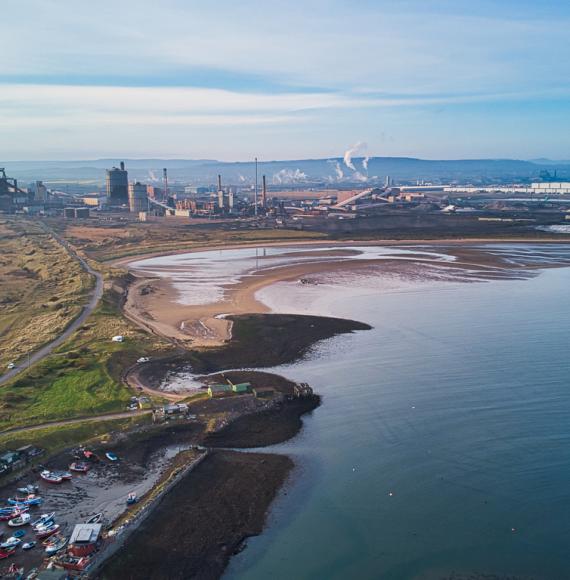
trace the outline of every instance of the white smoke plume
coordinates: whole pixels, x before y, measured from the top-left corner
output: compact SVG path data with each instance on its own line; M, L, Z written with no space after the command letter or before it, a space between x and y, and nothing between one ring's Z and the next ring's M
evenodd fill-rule
M242 174L239 174L238 177L239 181L242 183L246 181L245 175L244 177Z
M357 181L364 182L368 181L368 177L362 174L361 172L357 171L351 176L351 179Z
M354 145L344 152L344 163L346 167L354 171L356 171L355 167L352 161L353 157L364 153L367 148L367 143L359 141Z
M368 172L368 164L370 157L366 155L362 161L362 166L365 171Z
M153 170L149 170L148 173L149 179L154 182L159 181L154 171Z
M342 180L344 176L344 173L340 165L336 160L334 163L334 167L336 175L337 180Z
M292 170L290 169L283 169L273 175L272 180L273 184L283 184L303 182L307 181L307 174L299 169Z

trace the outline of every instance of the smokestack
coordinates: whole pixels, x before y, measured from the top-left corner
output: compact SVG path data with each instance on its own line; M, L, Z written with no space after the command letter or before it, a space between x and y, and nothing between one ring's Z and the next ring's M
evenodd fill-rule
M267 194L266 183L266 177L264 174L262 177L262 189L261 206L266 209L266 198Z
M120 168L123 172L125 169L125 165L123 161L121 161L120 164Z
M164 187L163 196L165 202L168 198L168 183L167 168L163 168L163 179Z
M222 185L221 176L222 175L218 174L218 191L222 191Z

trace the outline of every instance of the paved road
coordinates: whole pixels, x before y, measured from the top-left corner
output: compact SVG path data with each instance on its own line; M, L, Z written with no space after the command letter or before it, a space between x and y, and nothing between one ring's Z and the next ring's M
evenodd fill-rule
M86 261L71 248L68 243L43 224L42 225L47 233L54 237L73 258L77 260L85 271L95 277L95 286L91 294L89 302L85 305L81 313L67 328L60 336L29 355L29 360L27 357L19 362L17 368L8 371L0 376L0 385L4 384L30 365L37 363L52 353L52 351L64 342L83 324L86 319L94 310L103 294L103 279L102 275L91 268Z

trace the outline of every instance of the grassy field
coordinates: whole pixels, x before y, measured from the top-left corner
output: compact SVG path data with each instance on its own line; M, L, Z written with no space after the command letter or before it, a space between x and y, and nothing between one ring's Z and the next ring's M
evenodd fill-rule
M325 234L292 230L270 229L234 229L228 224L219 223L211 224L193 224L186 221L181 222L176 219L162 219L158 222L141 223L137 222L122 223L88 222L83 225L72 222L51 224L69 241L86 252L88 256L96 260L105 261L152 252L164 252L185 249L190 250L213 245L233 245L249 243L264 243L280 241L300 241L314 239L327 239Z
M63 345L43 361L22 374L15 380L0 389L0 429L22 425L33 425L55 420L94 415L124 410L129 399L133 394L122 382L122 373L142 355L153 355L169 348L169 344L137 328L121 316L116 292L107 290L101 303L84 325ZM111 337L119 334L125 336L125 343L111 342Z
M55 338L80 312L87 295L93 284L93 278L83 271L77 261L73 258L48 234L38 224L26 219L0 219L0 245L2 249L0 256L0 367L4 368L8 362L22 360L26 354Z

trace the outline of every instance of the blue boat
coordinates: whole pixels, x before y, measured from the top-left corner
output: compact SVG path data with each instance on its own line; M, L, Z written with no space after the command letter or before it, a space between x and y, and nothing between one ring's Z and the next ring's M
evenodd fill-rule
M106 452L105 455L110 461L118 461L118 457L115 453L111 452Z
M128 494L127 501L127 505L132 505L136 503L138 501L136 493L132 492Z

